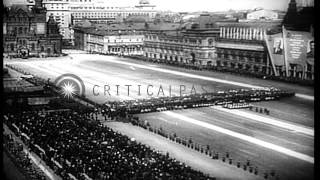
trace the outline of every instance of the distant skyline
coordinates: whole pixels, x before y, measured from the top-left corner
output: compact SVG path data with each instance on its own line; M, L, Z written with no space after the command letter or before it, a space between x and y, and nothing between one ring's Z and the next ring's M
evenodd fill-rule
M180 12L207 11L227 11L231 9L234 10L245 10L250 9L261 8L275 10L279 10L286 11L288 7L290 0L191 0L149 0L150 3L156 6L158 10L168 10ZM133 6L138 4L139 0L97 0L95 1L103 2L115 6ZM314 0L296 0L297 3L300 4L312 3L313 5ZM4 3L25 2L28 0L4 0Z

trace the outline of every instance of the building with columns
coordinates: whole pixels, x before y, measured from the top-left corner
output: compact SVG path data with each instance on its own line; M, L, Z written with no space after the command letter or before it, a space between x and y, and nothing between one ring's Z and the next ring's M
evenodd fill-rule
M35 0L34 6L30 8L26 5L13 5L4 9L3 18L3 45L4 55L12 57L20 57L25 58L30 57L55 56L59 56L61 53L61 45L62 37L59 33L59 29L58 25L54 20L52 16L46 21L46 10L42 4L42 0Z
M74 32L75 30L75 47L78 49L84 50L88 52L95 53L107 54L120 55L143 55L143 50L144 34L142 33L144 28L144 23L136 24L127 24L97 25L92 25L88 22L88 26L75 27Z
M148 59L152 59L154 61L173 63L180 64L186 64L204 66L212 66L216 64L215 43L215 36L219 33L216 31L196 33L188 31L183 31L176 33L165 32L159 33L147 33L144 44L144 57Z
M268 54L266 50L264 41L266 32L268 28L265 24L260 24L252 23L254 24L242 23L234 23L232 24L220 24L220 31L219 36L216 43L217 63L217 67L228 70L232 70L242 72L249 72L257 74L272 74L271 64L268 58Z
M144 57L153 61L157 61L180 64L184 64L200 66L216 66L216 38L219 34L219 29L208 15L203 15L198 23L184 24L174 23L170 23L160 24L152 26L147 30L145 34L144 51Z
M310 7L310 3L303 3L299 0L300 10L298 11L296 0L290 0L287 13L283 22L277 21L260 21L244 22L222 23L218 23L220 27L219 38L216 39L217 67L233 71L257 74L261 74L277 76L296 79L310 80L314 80L314 51L313 16L313 7ZM273 16L271 12L269 20ZM301 7L305 4L307 7Z

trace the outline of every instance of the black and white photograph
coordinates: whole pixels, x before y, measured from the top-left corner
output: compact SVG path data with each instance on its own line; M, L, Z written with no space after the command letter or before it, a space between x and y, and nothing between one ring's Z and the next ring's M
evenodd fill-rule
M2 15L3 89L2 104L2 178L8 180L315 180L315 104L314 91L315 71L314 0L126 0L3 0Z
M276 40L275 38L273 49L274 47L274 54L282 54L283 48L283 39L281 38L277 38Z

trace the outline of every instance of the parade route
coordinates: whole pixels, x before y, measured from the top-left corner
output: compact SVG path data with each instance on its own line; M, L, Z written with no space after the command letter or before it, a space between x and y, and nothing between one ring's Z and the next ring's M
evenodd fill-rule
M187 138L191 136L195 141L204 145L208 144L221 152L230 151L235 160L243 161L250 158L262 171L268 171L273 168L277 169L281 177L296 179L308 179L312 173L314 148L313 111L312 92L309 88L297 87L299 91L296 96L284 100L259 103L259 106L268 106L272 113L268 118L250 114L246 112L237 113L227 112L212 108L199 108L170 112L142 114L138 116L143 120L146 120L156 127L161 127L170 132L174 132ZM136 86L146 87L153 84L153 94L157 95L157 88L161 85L164 89L164 93L168 94L168 86L177 87L183 84L186 88L184 94L190 92L190 87L195 86L198 93L202 93L201 85L205 87L209 92L230 89L273 87L295 91L295 86L282 83L253 79L239 77L239 81L233 76L211 73L192 71L164 66L117 57L89 54L71 54L67 57L55 60L40 60L5 62L31 73L53 82L60 74L71 73L80 77L84 82L86 89L86 97L98 103L104 103L108 101L131 100L145 98L150 98L144 89L140 96ZM105 94L104 85L111 85L110 96ZM115 95L114 85L119 85L120 95ZM126 94L128 89L125 85L131 85L130 95ZM172 94L179 94L179 89L172 89ZM100 94L96 97L92 91L96 84L95 92ZM289 174L293 171L297 172L294 177ZM282 168L290 165L289 169Z
M198 125L199 126L213 130L221 133L226 134L231 136L260 146L291 156L308 162L314 164L314 157L309 156L301 153L299 153L283 147L267 142L261 140L245 135L223 128L204 122L200 121L169 111L164 111L165 114L186 122Z
M176 143L169 141L165 138L151 132L132 125L127 123L115 122L106 122L104 124L123 134L127 135L134 138L135 140L144 144L148 144L152 148L157 150L164 154L167 152L173 157L180 161L185 163L195 169L200 170L205 173L209 174L219 179L223 179L254 180L259 180L264 178L253 174L238 168L234 165L229 165L228 163L224 163L220 160L216 160L212 159L207 156L196 151Z
M211 108L233 114L247 118L251 119L252 120L268 124L280 127L286 129L294 131L305 134L310 136L314 136L314 130L313 128L305 127L298 125L286 122L285 122L282 120L267 117L244 111L235 109L230 110L219 106L212 106Z

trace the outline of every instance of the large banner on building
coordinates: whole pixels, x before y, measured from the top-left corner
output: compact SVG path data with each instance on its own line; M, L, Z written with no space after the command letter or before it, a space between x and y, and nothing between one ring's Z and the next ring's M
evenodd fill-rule
M284 43L282 35L282 33L277 33L279 34L267 35L267 44L269 52L270 57L273 62L272 63L276 66L283 66L285 65L284 58Z
M266 42L270 57L273 67L276 72L276 75L280 75L284 70L288 77L289 71L291 69L291 65L295 66L295 71L300 72L305 72L307 66L309 65L314 66L314 38L310 32L296 31L287 30L283 27L283 31L284 32L266 36Z
M286 30L284 27L283 32L285 43L285 53L288 64L298 64L305 65L306 62L311 63L312 63L313 66L314 54L314 39L311 33L309 32L296 31Z

